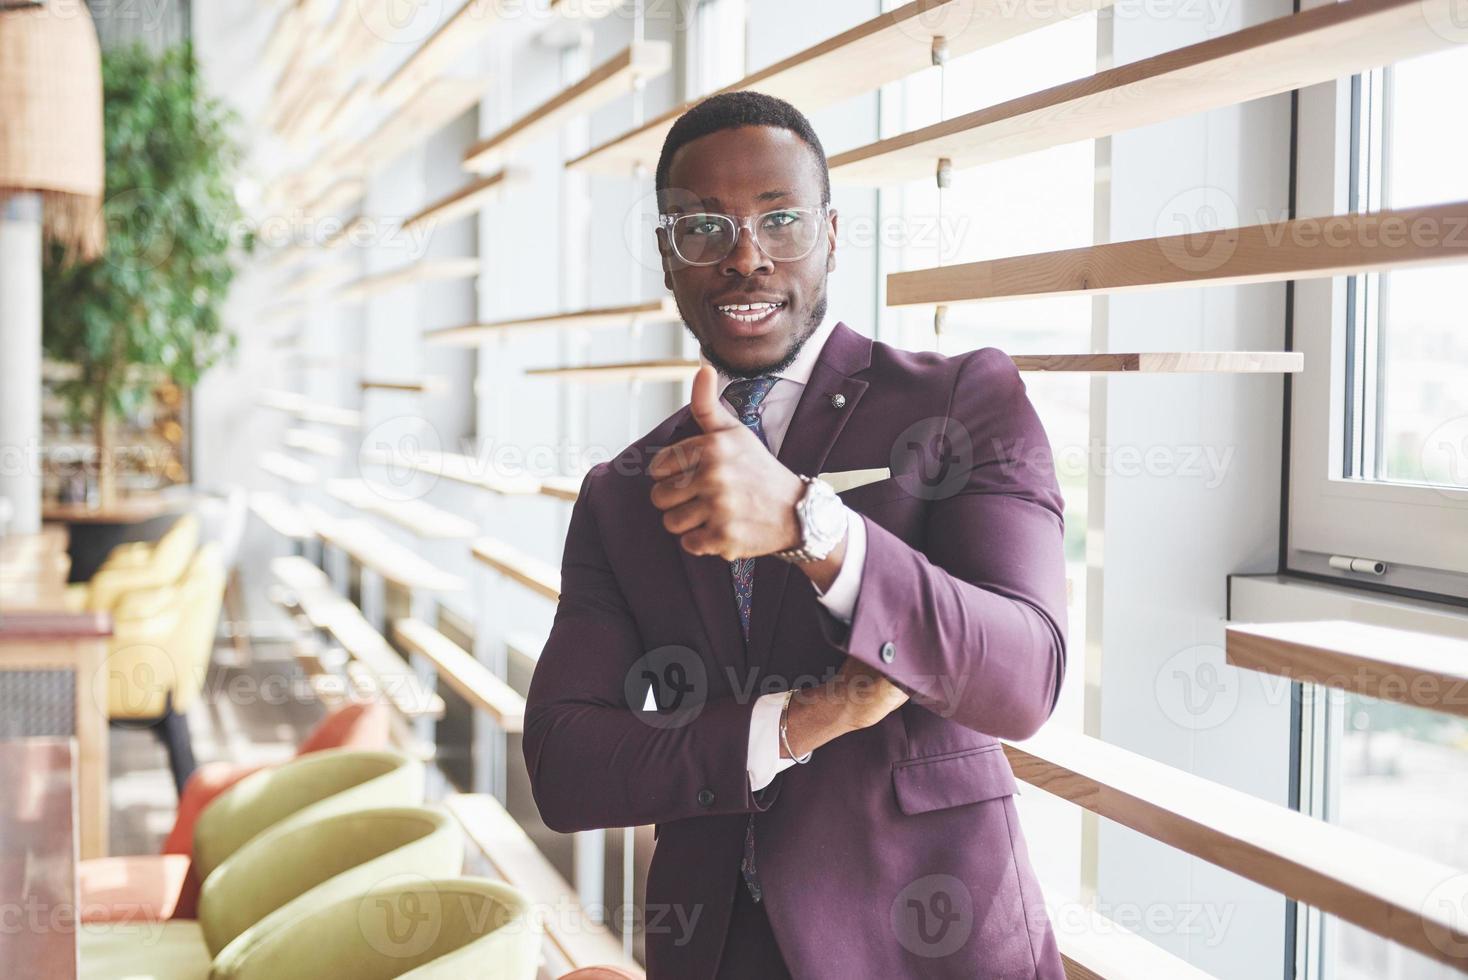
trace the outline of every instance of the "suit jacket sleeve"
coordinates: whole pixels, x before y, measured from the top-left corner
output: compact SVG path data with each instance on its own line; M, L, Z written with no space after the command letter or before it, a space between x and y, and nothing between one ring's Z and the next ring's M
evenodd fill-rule
M741 703L731 698L707 701L692 719L667 728L649 722L641 707L628 704L627 682L647 650L610 565L598 526L595 480L606 464L589 473L573 508L563 556L561 593L550 635L537 664L527 697L523 744L533 795L546 826L560 832L654 824L686 818L769 809L778 795L778 781L759 794L751 793L747 767L751 717L756 698Z
M1003 351L985 347L960 361L939 445L966 471L966 477L926 488L915 481L915 492L932 493L921 551L866 517L867 545L861 588L849 627L822 610L818 614L826 639L884 674L926 708L980 733L1021 740L1035 733L1055 709L1066 664L1066 595L1063 547L1063 506L1048 440L1013 361Z

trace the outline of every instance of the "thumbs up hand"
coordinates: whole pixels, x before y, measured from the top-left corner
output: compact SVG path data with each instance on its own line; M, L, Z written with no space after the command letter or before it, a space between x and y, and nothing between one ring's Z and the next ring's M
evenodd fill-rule
M652 459L648 472L654 482L650 494L653 505L663 512L664 528L677 535L684 550L697 555L717 555L728 560L763 555L799 545L800 533L794 506L805 490L802 481L772 455L764 443L719 400L717 372L709 365L702 365L694 379L689 409L703 432L662 449Z

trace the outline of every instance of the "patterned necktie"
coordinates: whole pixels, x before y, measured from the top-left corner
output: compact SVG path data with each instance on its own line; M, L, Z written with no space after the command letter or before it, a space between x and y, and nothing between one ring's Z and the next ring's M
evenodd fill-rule
M735 409L741 422L752 430L768 448L761 417L762 403L779 378L771 376L761 376L753 379L733 381L722 393ZM755 558L742 558L730 562L736 603L746 645L749 637ZM748 818L741 868L741 873L754 901L761 902L761 889L754 862L753 815Z

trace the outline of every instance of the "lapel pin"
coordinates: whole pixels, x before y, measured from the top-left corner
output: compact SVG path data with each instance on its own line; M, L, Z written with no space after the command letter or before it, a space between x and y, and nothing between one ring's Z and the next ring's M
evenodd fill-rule
M846 404L846 400L843 394L838 393L831 396L830 402L832 406L837 409L843 408Z

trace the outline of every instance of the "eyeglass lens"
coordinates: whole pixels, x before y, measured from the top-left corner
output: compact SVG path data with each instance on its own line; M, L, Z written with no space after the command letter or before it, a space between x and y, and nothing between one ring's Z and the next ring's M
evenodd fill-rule
M820 226L818 209L783 209L756 216L750 223L757 245L771 260L790 261L802 258L813 248ZM691 264L712 264L728 256L737 241L738 225L730 216L716 213L698 213L679 216L672 224L671 236L674 249L682 260Z

